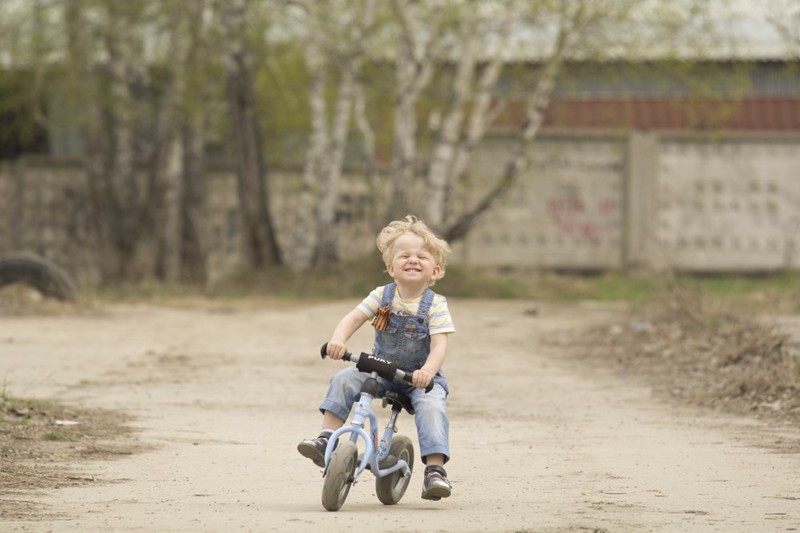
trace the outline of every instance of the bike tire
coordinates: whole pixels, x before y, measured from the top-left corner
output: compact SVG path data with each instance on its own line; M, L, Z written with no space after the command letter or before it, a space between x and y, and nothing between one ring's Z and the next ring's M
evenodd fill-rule
M322 493L322 503L324 508L329 511L337 511L343 506L353 482L358 453L356 444L349 441L340 441L336 449L331 456L324 481Z
M45 296L65 301L74 301L76 292L74 284L69 275L60 267L50 260L35 254L27 252L11 252L0 256L0 287L19 282L26 283L39 291Z
M385 505L393 505L398 503L403 497L410 482L410 477L404 477L402 470L398 470L386 476L376 478L376 483L375 488L378 499ZM413 444L409 438L402 435L396 435L393 439L389 450L389 454L406 461L409 467L413 472L414 458L414 449Z

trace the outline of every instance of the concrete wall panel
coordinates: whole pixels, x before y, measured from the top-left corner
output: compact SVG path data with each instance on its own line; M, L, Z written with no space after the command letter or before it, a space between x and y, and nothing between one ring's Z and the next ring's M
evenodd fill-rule
M577 135L549 133L538 138L530 150L531 164L514 185L479 221L467 240L455 244L453 261L479 266L585 270L639 268L673 268L692 271L763 271L800 268L800 135L747 135L715 138L686 134ZM62 265L80 281L93 281L98 277L87 207L85 176L80 166L40 158L0 165L0 252L20 248L46 256ZM210 250L208 266L212 279L236 271L241 265L241 234L234 173L228 168L210 168L208 176L207 216L203 222ZM342 258L375 254L376 214L369 202L368 186L362 176L345 176L337 213L342 228L339 245ZM499 179L510 157L512 140L494 136L476 150L466 182L453 202L454 215L475 204ZM294 219L294 201L299 181L296 174L275 171L270 175L273 213L280 243L285 247Z
M721 141L701 141L685 139L665 139L661 142L656 184L658 204L656 239L659 245L651 260L656 265L669 265L679 269L711 271L772 270L798 267L797 246L800 211L800 151L796 142L773 140L741 139Z
M556 268L597 269L621 267L622 215L624 200L624 171L626 164L625 141L615 138L556 137L539 139L531 151L531 165L493 211L487 214L468 240L465 261L475 265Z

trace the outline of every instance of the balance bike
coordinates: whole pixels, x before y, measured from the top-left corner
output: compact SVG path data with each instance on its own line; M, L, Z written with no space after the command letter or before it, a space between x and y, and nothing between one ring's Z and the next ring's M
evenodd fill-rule
M414 463L414 448L410 439L402 435L395 435L397 418L403 409L413 415L414 411L406 394L388 391L383 396L383 406L391 405L391 414L380 441L378 437L378 419L372 408L372 400L378 398L378 376L390 381L396 380L411 384L411 373L405 372L392 363L374 355L365 353L358 355L346 353L342 359L355 363L358 370L369 374L360 391L351 423L333 432L329 439L324 458L322 501L323 507L329 511L337 511L342 507L352 486L356 484L364 470L370 470L376 477L376 495L383 504L390 505L398 503L405 493L409 483ZM358 456L358 439L363 441L364 451L362 457ZM321 347L321 357L326 358L327 347L327 343ZM428 393L433 387L432 381L426 389ZM338 439L348 433L350 439ZM369 433L364 427L369 420Z

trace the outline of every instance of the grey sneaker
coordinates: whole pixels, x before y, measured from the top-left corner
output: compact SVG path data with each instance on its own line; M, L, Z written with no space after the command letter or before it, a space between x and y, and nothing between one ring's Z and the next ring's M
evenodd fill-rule
M313 439L305 439L298 444L297 449L301 455L310 459L319 467L324 467L324 458L329 439L330 434L323 434Z
M447 477L446 471L441 466L427 466L425 470L425 476L421 498L436 501L451 496L452 486Z

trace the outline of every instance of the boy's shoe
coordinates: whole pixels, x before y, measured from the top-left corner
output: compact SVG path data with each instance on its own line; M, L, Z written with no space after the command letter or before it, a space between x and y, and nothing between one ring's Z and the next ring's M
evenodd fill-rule
M324 458L330 435L330 433L323 433L313 439L305 439L298 444L297 449L301 455L310 459L319 467L324 467Z
M427 466L425 470L425 476L421 498L436 501L451 496L452 486L447 477L446 471L440 466Z

